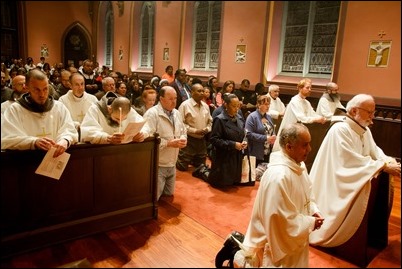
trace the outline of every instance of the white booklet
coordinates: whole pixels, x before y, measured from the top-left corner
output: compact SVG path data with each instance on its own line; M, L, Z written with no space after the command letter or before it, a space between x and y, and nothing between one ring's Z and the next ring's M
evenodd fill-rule
M35 172L37 174L42 175L53 178L59 180L67 164L70 157L70 154L65 152L62 154L55 158L53 156L55 151L55 147L51 147L47 152L41 163Z
M132 142L134 136L138 134L145 123L145 121L142 121L138 122L130 122L125 129L123 133L125 134L124 140L120 143L124 144L127 143Z

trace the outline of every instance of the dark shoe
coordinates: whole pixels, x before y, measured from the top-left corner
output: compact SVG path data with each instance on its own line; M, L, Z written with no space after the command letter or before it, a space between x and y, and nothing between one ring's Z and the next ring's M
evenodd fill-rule
M195 177L199 178L205 181L208 181L209 172L209 168L204 164L201 164L193 171L192 176Z
M234 183L234 185L239 186L255 186L255 181L250 181L252 182L243 182L245 183L238 182Z
M236 253L240 248L239 244L236 242L234 238L236 238L241 244L244 240L244 235L241 233L237 231L233 231L227 238L222 249L220 250L216 256L215 260L215 264L216 268L221 268L228 267L233 268L233 260ZM224 264L225 260L226 261L230 262L228 266L224 266Z
M176 164L176 168L181 171L187 171L188 169L188 167L184 167L183 165L178 162Z

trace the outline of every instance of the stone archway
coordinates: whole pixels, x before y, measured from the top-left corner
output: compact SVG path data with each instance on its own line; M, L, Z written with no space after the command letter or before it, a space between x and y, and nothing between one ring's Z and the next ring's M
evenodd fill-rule
M65 67L68 67L72 62L76 68L80 68L79 67L85 59L92 59L91 54L90 38L89 35L82 25L75 23L67 29L66 33L63 40L64 50L63 58Z

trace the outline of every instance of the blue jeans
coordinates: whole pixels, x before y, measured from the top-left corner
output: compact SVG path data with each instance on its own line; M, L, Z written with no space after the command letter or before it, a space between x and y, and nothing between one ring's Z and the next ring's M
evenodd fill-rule
M176 177L176 167L160 167L159 165L158 170L158 201L162 194L167 195L173 195L174 193Z

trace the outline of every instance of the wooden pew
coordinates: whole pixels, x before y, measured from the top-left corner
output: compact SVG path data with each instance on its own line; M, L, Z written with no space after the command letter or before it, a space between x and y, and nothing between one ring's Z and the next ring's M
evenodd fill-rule
M346 242L340 246L327 248L314 246L315 248L333 255L352 263L360 267L366 267L378 253L388 245L388 223L389 215L392 207L393 195L393 186L388 174L383 172L371 180L371 190L366 212L358 229L354 235Z
M0 211L1 249L0 256L4 257L34 249L135 223L157 217L157 175L159 144L160 140L156 138L149 138L141 143L133 143L122 145L99 145L81 144L70 147L67 152L71 154L69 161L59 181L51 178L35 174L36 169L45 155L44 151L1 151L1 206Z
M329 121L324 124L317 123L305 124L304 124L309 130L311 137L311 150L307 157L306 161L305 162L308 172L309 172L323 140L329 127L330 127L331 121L330 123Z

